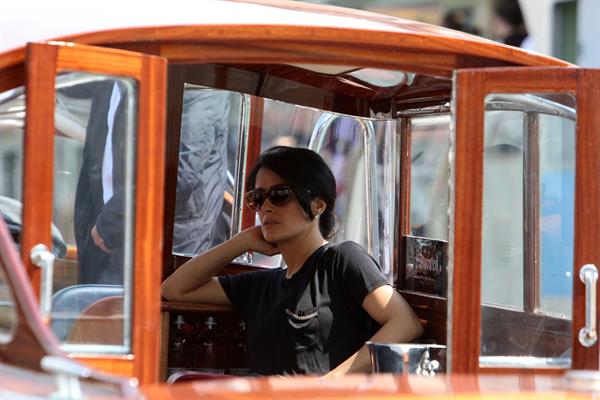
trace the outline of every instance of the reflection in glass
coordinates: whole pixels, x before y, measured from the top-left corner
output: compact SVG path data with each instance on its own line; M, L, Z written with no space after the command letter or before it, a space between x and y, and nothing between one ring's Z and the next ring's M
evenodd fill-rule
M16 331L17 324L18 322L15 309L15 302L5 276L3 269L0 266L0 344L5 344L10 342L13 338Z
M5 221L13 239L18 246L20 242L22 219L22 203L23 143L25 120L25 103L24 88L20 87L0 94L0 215Z
M207 89L187 84L184 89L181 128L173 243L173 252L178 254L195 255L221 243L230 237L232 213L234 205L236 160L240 131L240 120L242 101L242 94L221 90Z
M130 290L124 291L124 287L131 288L134 208L134 183L133 170L135 150L135 130L137 94L136 82L130 79L79 73L64 73L56 78L53 202L53 222L59 230L62 243L53 245L53 251L57 256L54 269L51 327L61 341L77 351L112 352L128 352L130 344Z
M540 133L540 180L539 184L540 198L540 210L539 219L541 260L540 265L541 286L538 311L564 318L570 318L572 313L573 264L574 218L575 141L575 121L550 115L539 115Z
M523 308L523 113L516 111L487 111L485 116L484 173L482 245L482 302L518 309Z
M411 158L410 209L411 213L410 220L411 235L435 239L448 240L448 209L449 193L448 176L449 172L448 155L450 140L450 115L438 115L415 118L411 119Z
M324 112L317 109L288 104L283 102L265 99L262 133L261 151L277 145L308 147L312 144L328 164L336 179L337 186L336 215L338 219L338 229L333 241L337 242L352 240L371 250L373 256L379 262L382 272L391 279L396 202L396 198L393 191L396 175L396 162L395 121L380 119L369 119ZM253 261L263 264L279 265L281 256L277 256L269 258L256 254ZM373 199L372 216L368 216L369 209L365 205L370 204ZM371 198L366 198L371 193L376 194Z
M575 120L574 99L569 96L556 95L548 96L493 94L486 99L484 158L481 306L481 365L526 368L552 367L567 368L571 365L572 301L574 181L575 159Z

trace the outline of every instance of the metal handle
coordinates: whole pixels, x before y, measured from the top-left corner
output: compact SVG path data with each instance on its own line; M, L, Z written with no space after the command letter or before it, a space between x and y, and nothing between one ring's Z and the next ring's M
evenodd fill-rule
M51 311L51 302L53 291L53 270L55 258L55 255L49 251L47 247L43 244L37 244L32 248L30 256L33 264L41 268L40 299L40 311L42 318L46 321L49 319Z
M598 278L598 271L595 265L591 264L585 264L580 270L579 276L581 281L585 284L585 325L579 332L579 340L582 345L586 347L590 347L594 345L598 338L596 315L596 290Z

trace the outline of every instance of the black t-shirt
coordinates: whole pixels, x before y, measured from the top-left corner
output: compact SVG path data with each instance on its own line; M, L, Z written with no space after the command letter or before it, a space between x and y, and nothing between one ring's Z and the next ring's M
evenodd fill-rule
M381 273L375 260L358 244L349 241L336 245L328 244L321 247L308 258L300 269L289 279L285 277L286 270L281 268L249 272L233 275L220 276L219 281L229 299L247 325L248 357L250 372L262 375L283 374L324 374L337 366L358 350L374 333L378 326L361 306L365 296L377 288L388 283Z

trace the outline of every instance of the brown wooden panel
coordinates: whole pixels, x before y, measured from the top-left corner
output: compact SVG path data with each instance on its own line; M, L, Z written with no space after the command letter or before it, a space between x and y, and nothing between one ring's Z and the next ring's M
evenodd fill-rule
M503 45L460 33L444 30L434 26L414 23L413 21L388 19L375 29L368 25L369 15L354 20L356 26L349 28L347 23L339 26L332 19L330 27L275 25L280 21L270 21L268 25L258 23L254 25L248 24L237 25L219 24L219 15L214 15L215 20L211 25L197 26L179 26L121 29L68 36L60 39L83 43L98 44L151 42L155 43L170 42L190 43L200 41L217 45L237 44L241 53L250 45L259 46L274 45L284 51L288 49L289 44L306 43L312 51L324 42L333 45L350 43L357 49L367 49L380 58L387 58L390 49L402 49L403 53L423 52L434 52L450 56L461 54L473 60L472 65L463 61L463 67L493 66L502 63L509 63L513 65L530 65L534 66L555 65L565 66L570 64L560 60L527 52L517 48ZM434 60L429 64L437 67L439 63ZM298 18L307 18L304 14ZM426 60L422 65L427 66Z
M107 373L125 376L134 376L134 371L133 358L131 355L119 356L107 356L97 357L86 355L80 355L72 354L71 357L75 356L78 360L96 369Z
M21 86L25 85L25 69L23 64L19 64L8 67L1 71L0 76L0 93L4 92L11 89Z
M167 116L165 151L165 182L164 201L165 207L163 224L164 234L164 246L162 278L164 279L174 271L175 267L173 263L172 251L174 230L175 208L177 188L177 180L179 165L179 154L181 122L184 84L186 83L186 76L180 67L170 65L168 69L167 104L168 113Z
M474 372L478 369L480 328L481 240L482 214L483 160L484 139L483 134L483 76L470 72L464 72L455 76L455 133L455 172L454 185L455 189L454 208L454 249L450 264L454 267L448 271L453 274L453 284L449 285L448 291L453 293L451 320L448 340L451 346L449 353L452 373Z
M163 259L163 232L165 145L166 101L166 60L154 57L145 57L139 76L138 134L136 139L137 143L135 210L135 251L134 256L135 266L133 320L133 349L136 359L134 366L134 374L142 382L150 383L158 381L159 367L160 345L158 332L160 328L160 286L162 275L162 266L156 262Z
M35 294L39 297L40 269L31 262L30 255L31 248L40 243L51 249L51 236L50 229L52 217L52 199L54 132L55 80L57 48L36 44L30 44L27 48L27 57L28 61L26 67L27 82L26 93L26 121L24 142L23 185L23 225L21 241L21 257L33 284Z
M481 341L493 345L497 346L492 355L519 355L544 358L549 357L560 357L571 345L571 330L572 324L570 320L558 318L533 312L519 311L484 304L482 308L481 331ZM489 370L486 366L485 371Z
M136 126L138 130L136 140L137 148L135 174L136 189L135 193L134 262L134 284L132 348L133 356L128 358L130 366L122 368L115 364L115 372L125 370L132 372L142 382L154 382L158 380L159 338L156 334L159 329L161 267L156 261L162 259L162 240L164 173L164 142L166 83L166 63L163 59L116 50L77 45L51 44L31 44L28 48L27 124L24 193L24 229L22 249L23 260L29 264L28 253L33 245L40 242L50 245L50 229L52 198L52 162L54 135L54 89L55 75L62 70L81 71L131 77L138 81L139 97ZM39 286L39 280L34 276L34 287ZM110 370L110 361L104 365ZM104 359L100 356L93 358Z
M422 336L415 341L422 343L432 343L446 345L447 341L446 326L447 328L447 303L446 299L419 293L402 290L398 291L411 306L419 318L424 327L424 331Z
M253 168L260 154L261 148L262 129L264 109L264 99L254 96L252 96L250 100L250 110L248 142L246 156L246 168L247 174ZM246 229L255 225L255 220L256 212L247 207L245 202L242 211L242 229ZM243 191L246 192L247 190L245 181L243 184Z
M169 332L170 324L170 312L161 311L161 317L160 340L160 355L159 378L162 383L166 380L167 376L167 370L169 347L169 340L170 336Z
M398 242L396 250L397 254L397 262L394 266L395 269L393 274L395 288L401 283L401 268L406 256L405 251L404 236L410 234L410 199L411 177L411 148L412 140L410 119L402 118L400 121L400 130L399 134L401 143L400 166L399 212L398 231Z
M597 175L600 170L600 110L598 106L600 99L600 70L579 70L577 94L577 110L578 108L576 141L575 206L575 252L573 282L573 368L599 370L599 346L598 342L590 348L585 348L579 343L578 336L579 331L585 324L584 308L585 302L585 288L579 277L579 271L584 264L593 264L600 268L600 230L598 222L600 218L600 182ZM597 322L600 321L600 299L597 298Z
M480 73L490 74L487 79L483 80L482 84L485 94L492 93L545 93L552 92L559 93L574 92L577 88L576 79L578 72L578 68L550 68L488 68Z
M592 110L593 96L597 97L598 87L584 79L578 82L577 77L585 72L579 69L537 68L490 68L482 71L466 70L458 72L455 78L456 116L455 221L455 236L453 265L454 293L451 336L451 363L453 372L477 372L480 341L481 229L481 204L483 148L483 102L487 93L517 93L576 94L578 102L577 143L576 236L576 268L591 260L600 261L597 245L600 233L593 229L591 221L597 221L600 208L596 201L600 194L600 187L592 176L600 167L600 160L596 159L600 140L591 133L600 118L596 109ZM591 352L576 347L574 338L573 355L573 368L584 365L598 365L597 345ZM573 337L577 336L578 329L574 326L581 317L583 300L582 295L582 286L575 282L573 310ZM578 274L576 269L574 273L574 282ZM535 282L536 278L532 276L530 282ZM588 152L582 156L583 148Z
M198 312L225 313L227 314L236 313L236 310L231 306L224 305L204 304L199 303L179 302L169 302L163 301L161 304L161 309L163 313L173 311L187 311Z
M132 58L130 52L115 49L111 49L89 46L58 46L58 56L56 64L57 71L62 70L74 70L83 72L98 73L104 73L112 75L125 75L140 78L142 74L143 62L141 57Z

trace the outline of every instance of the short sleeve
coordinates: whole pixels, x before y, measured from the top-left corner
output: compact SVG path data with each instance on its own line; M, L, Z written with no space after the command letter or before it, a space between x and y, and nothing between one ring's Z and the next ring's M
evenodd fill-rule
M340 273L341 273L346 296L361 307L365 297L370 293L381 286L390 284L381 272L377 263L361 246L354 242L349 241L339 244L336 248L337 253L336 256Z
M218 276L218 280L225 293L235 309L239 312L242 320L246 321L247 318L250 300L250 295L255 279L256 272L244 272L239 274Z

